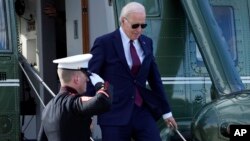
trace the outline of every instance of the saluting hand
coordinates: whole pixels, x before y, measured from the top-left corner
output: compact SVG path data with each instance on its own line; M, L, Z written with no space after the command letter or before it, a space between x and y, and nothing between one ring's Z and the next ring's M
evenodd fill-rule
M95 73L91 73L90 78L91 82L94 86L99 82L105 83L104 82L104 81L99 75Z

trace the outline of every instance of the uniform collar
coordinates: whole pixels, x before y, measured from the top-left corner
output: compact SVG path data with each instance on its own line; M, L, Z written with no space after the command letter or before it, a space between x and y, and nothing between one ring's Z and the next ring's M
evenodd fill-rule
M68 86L64 86L60 88L60 93L67 92L75 94L79 93L73 88Z

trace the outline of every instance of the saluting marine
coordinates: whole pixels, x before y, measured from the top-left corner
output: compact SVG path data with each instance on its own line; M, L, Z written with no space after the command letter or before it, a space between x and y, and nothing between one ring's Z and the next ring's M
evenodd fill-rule
M109 86L108 82L104 82L98 75L94 73L90 73L87 68L88 64L88 61L92 58L92 54L82 54L55 60L53 62L58 64L58 71L57 71L60 81L61 86L59 92L46 106L42 114L42 119L40 131L38 137L38 141L76 141L74 140L88 141L90 140L91 132L90 128L91 120L91 116L103 113L109 110L111 103L111 99ZM85 95L88 80L90 79L96 90L96 95L92 97L83 96Z

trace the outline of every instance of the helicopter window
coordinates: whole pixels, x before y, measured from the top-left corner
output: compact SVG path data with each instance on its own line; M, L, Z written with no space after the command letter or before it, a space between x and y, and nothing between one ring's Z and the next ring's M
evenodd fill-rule
M4 0L0 0L0 52L2 52L10 49L8 47L7 43L8 45L7 39L8 41L7 36L8 38L7 33L7 25L6 14L5 16L6 12L6 9L5 5Z
M138 0L138 2L142 3L145 7L146 10L147 8L147 18L159 17L160 15L160 11L159 0L148 0L140 1Z
M232 58L235 62L237 61L236 46L235 25L234 21L234 17L233 8L230 6L213 6L212 9L214 13L215 18L219 26L226 41L228 45L230 53L232 57ZM200 52L198 51L198 47L196 47L196 57L198 61L203 61Z
M228 44L230 53L231 53L233 60L235 61L237 57L236 54L236 47L235 30L234 19L233 8L230 6L213 6L213 11L215 15L216 20L218 24L222 31L224 37Z

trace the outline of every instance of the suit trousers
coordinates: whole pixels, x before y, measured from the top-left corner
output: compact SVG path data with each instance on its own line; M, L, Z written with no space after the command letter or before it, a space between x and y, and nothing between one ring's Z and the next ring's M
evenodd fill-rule
M161 141L160 134L159 130L155 121L147 109L143 106L139 107L135 104L132 116L128 124L120 126L112 126L100 125L102 133L102 141L130 141L133 137L133 141Z

